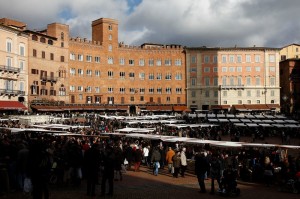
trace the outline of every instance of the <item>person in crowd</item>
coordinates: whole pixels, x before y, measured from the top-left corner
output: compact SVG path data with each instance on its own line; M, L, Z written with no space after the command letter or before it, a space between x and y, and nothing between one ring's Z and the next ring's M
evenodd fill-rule
M114 147L115 159L116 159L115 164L115 171L114 180L116 181L120 180L121 181L123 180L122 169L122 164L124 167L124 159L123 152L120 146L121 145L117 145ZM119 176L119 180L118 178Z
M140 166L143 156L142 152L142 148L138 146L139 147L135 147L133 148L134 162L134 170L135 172L139 171Z
M181 154L180 151L177 151L175 154L175 156L174 154L172 158L174 170L173 177L178 178L178 175L180 171L181 163L181 156L180 158Z
M274 171L274 169L271 161L269 157L267 155L264 160L264 176L265 182L267 186L270 186L272 182Z
M158 147L154 147L151 157L151 161L153 164L153 173L156 177L158 174L158 173L160 166L161 155L159 151Z
M187 161L186 152L186 148L184 147L183 146L180 157L181 159L181 177L185 177L185 173L187 168Z
M19 187L19 190L22 190L24 186L24 181L27 176L28 178L28 169L29 161L28 163L29 154L29 150L26 144L21 144L21 148L18 152L17 157L17 178Z
M93 144L92 147L86 150L84 156L84 171L87 182L87 195L90 196L95 196L95 190L96 184L98 181L98 173L100 165L100 155L99 146L96 142L96 144Z
M110 144L108 144L105 149L103 156L103 172L101 184L101 192L100 196L105 196L106 192L106 183L108 180L108 194L109 196L113 196L114 188L113 179L114 181L114 177L115 159L116 159L113 148Z
M149 166L149 162L148 158L150 150L150 146L149 145L145 145L143 148L143 161L145 166Z
M200 152L200 154L197 150L195 157L195 173L197 177L200 188L200 192L202 193L206 193L206 189L204 181L205 179L205 174L208 172L209 168L209 163L206 156L205 157L204 151Z
M127 170L131 170L132 164L134 160L133 152L133 148L128 144L127 143L124 147L124 149L125 157L128 163L127 166Z
M166 161L168 165L168 169L169 173L172 173L173 164L173 160L172 159L175 154L175 151L171 148L173 147L168 147L168 152L166 154Z
M215 193L215 188L214 183L216 179L219 187L219 190L221 190L221 184L220 180L221 176L221 162L217 154L213 153L212 156L210 163L210 169L211 185L211 189L210 193L213 194Z
M70 171L72 182L74 186L79 186L81 183L82 177L82 173L83 155L82 150L80 146L76 140L72 140L69 146L68 151L68 158L70 167Z
M159 147L159 151L161 156L160 164L160 168L163 169L164 169L165 164L166 160L165 157L166 159L166 152L164 146L163 147L162 142Z
M52 163L49 155L46 150L46 149L41 140L34 140L29 150L29 160L30 164L29 169L29 176L32 182L32 195L33 199L39 199L43 198L45 199L49 199L49 188L48 186L50 173L52 165Z

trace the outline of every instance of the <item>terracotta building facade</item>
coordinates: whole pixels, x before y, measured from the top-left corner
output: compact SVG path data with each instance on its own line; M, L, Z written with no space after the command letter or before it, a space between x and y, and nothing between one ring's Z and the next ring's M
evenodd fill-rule
M18 101L34 110L53 111L88 110L121 110L133 113L144 111L182 111L188 108L195 110L265 110L276 109L280 107L280 95L279 72L280 49L276 48L255 47L244 47L214 48L202 47L192 48L174 44L168 45L149 43L145 43L139 46L130 46L118 41L118 21L114 19L101 18L91 22L91 40L79 37L71 38L68 25L57 23L48 24L44 30L27 30L26 24L8 19L0 19L1 28L0 40L2 68L0 79L5 86L0 88L5 94L1 93L2 99L8 100L12 99ZM9 53L7 46L11 46L13 51ZM9 89L13 94L7 94Z
M238 109L244 111L247 109L263 109L264 106L267 109L279 108L280 100L279 69L279 49L273 48L262 48L258 47L242 48L237 47L227 48L213 48L202 47L198 48L186 48L187 80L187 103L190 108L202 110L221 109L228 111L230 109Z
M24 30L29 35L28 48L28 100L30 104L40 101L59 102L66 103L69 101L68 90L68 83L67 78L69 50L69 27L62 24L55 23L47 25L47 29L38 31Z
M177 45L144 44L140 46L129 46L118 42L118 22L112 19L102 18L92 22L92 41L80 38L71 38L69 42L69 49L70 53L69 62L69 90L70 104L94 104L121 105L126 108L138 111L148 108L143 105L171 105L170 112L173 105L186 105L186 97L185 58L184 47Z

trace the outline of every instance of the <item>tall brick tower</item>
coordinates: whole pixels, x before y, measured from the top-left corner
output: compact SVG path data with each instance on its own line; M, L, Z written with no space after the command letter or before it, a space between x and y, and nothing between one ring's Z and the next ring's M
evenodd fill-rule
M118 45L118 21L113 19L105 18L101 18L92 22L92 41L99 41L103 46L108 48L109 51L111 51L111 48L116 48Z

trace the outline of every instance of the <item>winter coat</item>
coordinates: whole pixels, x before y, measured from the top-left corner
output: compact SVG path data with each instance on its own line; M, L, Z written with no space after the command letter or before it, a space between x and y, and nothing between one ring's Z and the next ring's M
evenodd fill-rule
M205 154L197 154L195 157L195 171L196 175L202 175L209 171L209 163L207 159L204 155Z
M184 151L182 151L181 154L180 158L181 156L181 165L183 166L187 166L187 160L186 155Z
M174 168L180 168L181 164L181 157L177 154L175 154L172 159L173 160L173 164Z
M154 149L152 153L151 160L151 162L159 162L161 160L161 156L160 152L156 149Z
M174 163L173 162L173 160L172 159L175 154L174 150L170 149L172 150L169 150L166 154L166 160L168 164Z

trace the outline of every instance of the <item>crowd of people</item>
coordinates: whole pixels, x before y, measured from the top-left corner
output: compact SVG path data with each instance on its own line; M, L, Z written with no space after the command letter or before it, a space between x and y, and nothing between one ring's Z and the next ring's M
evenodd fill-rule
M218 185L218 191L225 192L229 190L237 179L264 183L268 186L277 183L284 183L300 174L300 154L293 156L288 155L284 149L276 148L269 149L261 148L257 149L253 148L238 150L219 148L214 148L208 145L189 145L182 142L169 143L158 140L151 140L139 138L132 138L110 134L106 137L100 137L104 134L126 126L122 121L88 115L84 120L75 119L60 121L65 124L82 124L91 127L82 129L69 129L74 133L78 133L78 136L62 136L43 133L25 132L13 133L6 128L22 126L17 120L11 121L2 121L0 125L4 128L0 129L0 193L10 190L23 191L24 186L29 178L32 184L32 198L49 198L49 183L54 183L53 176L55 176L55 183L64 186L81 186L82 180L86 180L87 186L86 194L90 196L96 195L95 188L97 184L101 184L101 195L114 195L114 181L122 181L124 172L128 171L139 172L141 164L152 170L153 175L158 176L161 170L167 170L173 178L185 177L186 172L194 173L198 179L200 192L205 193L207 189L203 180L211 179L210 193L215 194L215 180ZM211 139L220 139L211 135L222 136L225 132L230 134L235 130L230 124L215 128L185 129L184 136L207 136ZM169 129L161 124L156 124L157 133L169 135L178 133L176 129ZM136 124L141 126L146 124Z

